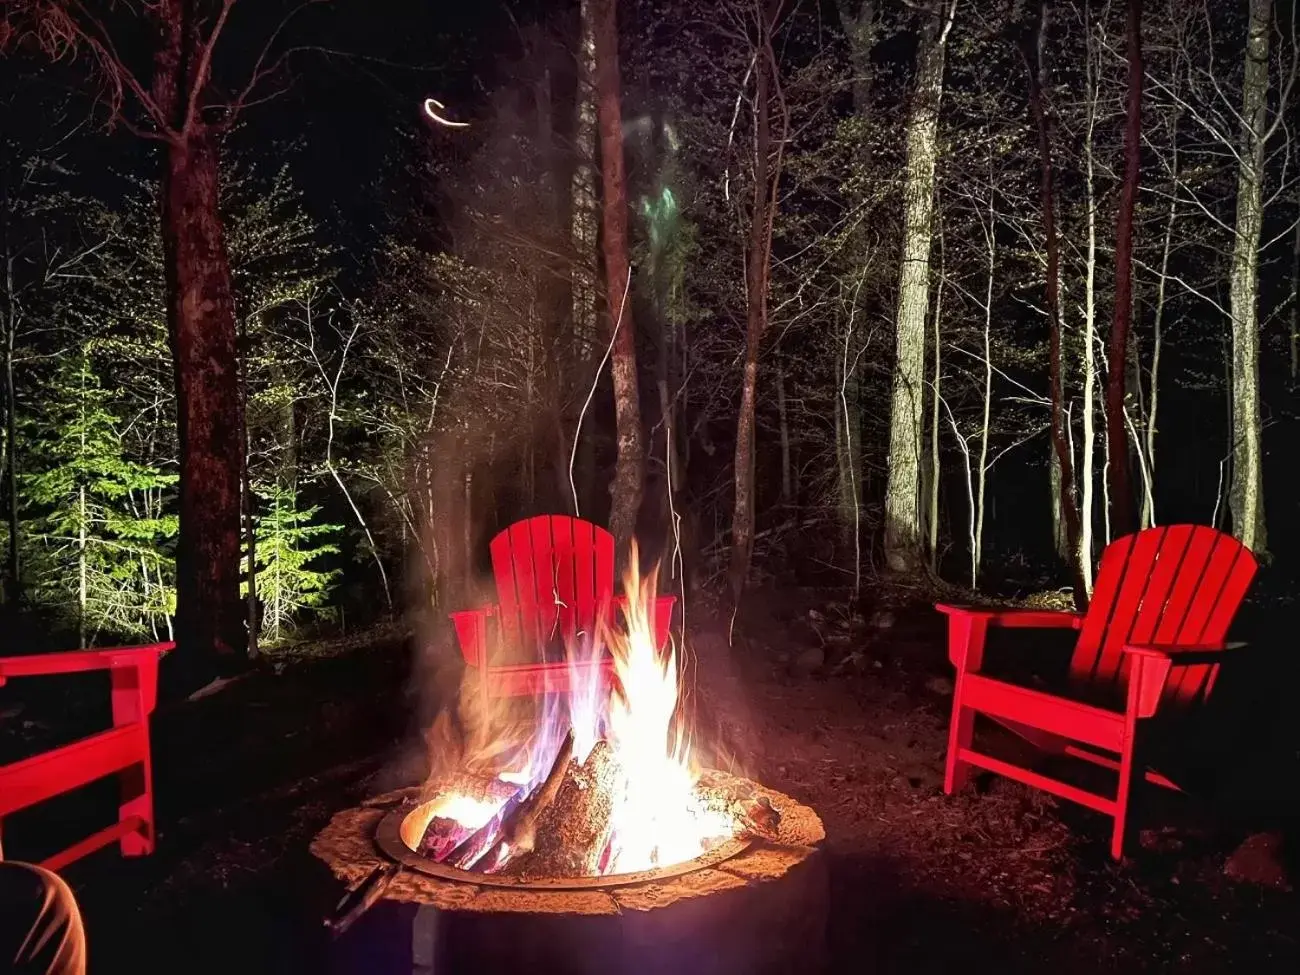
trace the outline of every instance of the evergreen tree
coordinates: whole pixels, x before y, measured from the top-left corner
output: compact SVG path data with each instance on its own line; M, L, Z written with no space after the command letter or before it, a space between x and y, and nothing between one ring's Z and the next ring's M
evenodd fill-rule
M260 631L263 638L273 644L282 640L299 617L306 611L328 616L328 601L339 570L323 570L313 566L322 557L338 554L339 549L333 540L342 529L341 525L316 523L319 506L299 508L297 492L294 488L275 483L254 488L261 502L256 523L256 543L255 550L257 593L260 610ZM242 592L247 596L246 580Z
M106 393L93 365L87 342L59 368L42 391L40 410L28 424L31 473L24 475L21 494L25 502L26 536L35 570L30 579L36 600L58 609L71 608L76 621L80 646L87 646L102 633L123 637L170 635L175 596L171 548L177 532L177 517L169 511L176 475L130 459L124 452L120 421L108 407Z

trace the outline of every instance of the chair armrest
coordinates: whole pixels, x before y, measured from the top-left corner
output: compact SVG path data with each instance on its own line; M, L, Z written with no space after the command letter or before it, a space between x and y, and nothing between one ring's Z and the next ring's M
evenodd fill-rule
M1247 646L1243 641L1222 644L1154 645L1125 644L1122 649L1123 653L1136 657L1159 660L1167 660L1172 664L1187 665L1220 663L1226 654Z
M1077 613L1026 609L989 609L939 603L934 608L949 617L949 659L959 672L975 672L980 669L987 630L991 625L1006 628L1051 628L1078 629L1082 626L1083 616Z
M488 620L497 614L497 605L488 605L474 609L453 612L448 615L455 627L458 642L462 655L469 666L482 667L487 664L487 640Z
M175 648L174 642L164 642L147 646L110 648L46 653L0 658L0 686L9 678L44 676L93 671L136 664L135 658L151 654L155 660Z
M1026 609L1001 609L970 607L953 604L937 603L935 609L950 617L970 617L982 619L985 624L1007 628L1054 628L1081 629L1084 618L1082 614L1066 611Z
M1136 718L1150 718L1156 714L1165 691L1170 672L1173 667L1202 667L1206 669L1195 684L1205 683L1203 689L1185 692L1184 697L1193 697L1198 693L1207 695L1217 673L1218 666L1229 652L1242 648L1244 643L1236 642L1224 644L1150 645L1124 645L1121 651L1132 659L1132 669L1129 676L1128 709Z

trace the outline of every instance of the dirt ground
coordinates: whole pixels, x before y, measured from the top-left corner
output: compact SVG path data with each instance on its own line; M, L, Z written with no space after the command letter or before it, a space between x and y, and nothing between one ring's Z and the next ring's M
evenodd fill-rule
M832 973L952 971L975 964L1022 972L1299 970L1300 897L1292 893L1228 880L1223 862L1252 824L1221 820L1182 797L1154 806L1139 849L1122 865L1108 860L1106 820L1001 779L981 778L963 795L945 798L940 790L949 690L940 622L933 613L902 611L837 622L834 607L810 597L755 613L730 650L720 625L701 609L691 618L693 697L701 740L713 746L716 764L745 771L817 808L826 824L832 903L827 932ZM318 923L341 892L305 851L309 840L334 811L419 773L415 729L428 715L412 671L410 641L389 632L269 663L210 698L160 712L154 728L160 840L155 856L130 862L106 851L68 869L88 922L93 971L314 971L326 944ZM69 706L89 691L52 687L16 705L12 686L0 692L0 761L73 724L93 723L93 710ZM6 853L35 859L57 840L95 828L113 805L111 786L12 817L6 824Z

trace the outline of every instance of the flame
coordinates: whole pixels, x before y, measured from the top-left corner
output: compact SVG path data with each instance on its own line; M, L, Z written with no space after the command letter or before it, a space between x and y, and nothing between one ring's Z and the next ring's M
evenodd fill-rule
M504 805L505 799L495 797L479 798L459 792L447 792L440 795L431 802L427 810L430 819L437 818L452 820L464 827L472 830L477 829L487 823Z
M696 791L697 775L692 763L690 742L680 710L680 678L672 640L662 652L657 646L654 619L656 600L655 574L642 581L636 567L637 557L634 545L624 591L630 596L623 609L624 629L609 629L602 634L613 656L617 690L610 697L606 735L616 753L623 780L615 797L609 873L626 873L668 865L697 857L720 840L733 835L736 826L727 814L707 808Z
M681 680L677 652L671 641L661 650L656 639L657 572L642 579L633 545L619 622L603 617L593 633L580 633L570 641L565 686L550 686L538 699L487 699L477 692L461 694L460 707L466 738L458 752L461 767L531 791L542 784L569 729L574 730L574 760L583 763L598 740L606 739L613 753L616 778L612 791L611 842L600 873L626 873L666 866L694 858L737 832L732 816L706 804L697 791L698 777L686 721L681 708ZM454 820L471 830L486 824L502 805L449 791L432 814ZM606 647L612 659L612 679L601 663Z

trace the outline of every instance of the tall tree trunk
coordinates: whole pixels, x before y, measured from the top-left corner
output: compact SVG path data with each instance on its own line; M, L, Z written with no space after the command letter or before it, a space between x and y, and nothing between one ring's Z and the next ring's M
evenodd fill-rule
M258 615L257 571L256 552L256 500L253 489L251 467L250 434L248 423L248 365L246 361L240 363L238 375L241 415L240 435L241 443L241 492L244 539L246 550L244 574L247 587L245 599L245 621L247 640L247 651L250 659L258 657L260 629ZM241 338L247 355L247 329L245 324ZM279 615L277 612L276 623L278 640ZM281 495L277 491L276 498L277 507Z
M1291 303L1289 323L1289 350L1290 378L1293 384L1300 378L1300 216L1297 216L1293 237L1291 277ZM1297 189L1297 209L1300 210L1300 189Z
M1272 0L1250 0L1249 24L1245 47L1245 66L1242 88L1241 138L1237 155L1239 162L1235 235L1230 274L1231 345L1232 474L1228 500L1234 535L1249 548L1259 553L1266 551L1262 466L1262 427L1259 388L1259 326L1258 319L1259 245L1263 215L1263 190L1268 74L1269 38L1272 16Z
M986 287L984 299L984 319L982 333L982 355L984 371L982 395L982 411L980 431L980 444L976 468L978 481L974 499L975 508L971 550L971 589L977 589L982 559L986 506L985 500L989 465L988 456L990 434L993 375L991 340L994 290L997 267L997 225L996 194L993 189L994 182L990 179L987 244Z
M935 304L933 317L931 421L930 426L930 454L927 474L928 498L926 525L928 532L927 547L930 573L937 577L939 568L938 561L939 519L941 472L940 437L942 347L941 318L944 281L944 240L941 222L937 233L939 249L939 282L936 289Z
M1133 220L1140 176L1143 64L1141 34L1141 0L1128 0L1127 25L1128 84L1124 141L1125 165L1117 221L1114 310L1108 350L1107 401L1107 446L1111 532L1115 535L1127 534L1135 528L1128 444L1125 420L1126 378L1128 370L1128 338L1133 303L1132 280Z
M4 461L4 492L8 530L4 599L12 607L19 601L22 591L21 577L19 499L17 488L17 474L16 397L14 367L15 346L18 317L13 306L13 257L6 252L6 302L5 333L3 337L4 363L4 402L6 439Z
M860 545L859 530L861 518L860 506L863 481L862 458L862 414L858 356L849 354L861 287L861 280L872 261L872 240L866 232L859 232L857 245L863 252L852 300L839 379L839 406L836 410L836 434L838 505L841 532L846 546L857 552ZM870 173L871 141L866 137L871 121L874 65L872 60L880 25L876 0L836 0L839 16L848 45L852 79L853 109L861 134L854 147L855 166L860 174ZM860 572L855 560L855 580Z
M753 165L753 190L746 258L747 311L746 342L734 459L734 489L729 579L733 605L739 604L752 560L755 525L756 405L759 351L767 323L767 299L771 238L775 207L775 185L780 166L771 167L771 72L775 69L770 34L779 11L779 0L774 0L759 12L754 68L755 90L755 127Z
M571 283L574 344L575 354L579 362L589 362L598 343L597 284L599 202L597 194L596 154L597 134L596 51L592 5L606 0L581 0L581 30L577 62L578 82L574 144L576 160L571 181L571 222L570 235L575 257Z
M242 413L236 377L235 320L230 271L218 209L219 164L212 135L200 128L183 143L168 145L163 191L162 228L167 274L168 319L175 367L180 453L180 525L177 564L177 629L190 664L224 669L244 655L244 636L239 591Z
M583 9L590 18L593 38L603 192L602 211L607 304L613 333L612 374L616 416L618 455L612 490L610 528L623 561L636 529L644 485L645 455L639 400L635 332L630 296L627 202L622 136L616 0L588 0Z
M1061 346L1060 258L1055 215L1054 168L1052 158L1052 122L1043 93L1047 73L1044 47L1047 39L1048 3L1044 0L1039 7L1035 30L1023 38L1029 90L1029 103L1038 139L1040 159L1040 197L1046 252L1045 297L1049 321L1049 364L1051 437L1056 467L1053 473L1053 494L1057 496L1065 544L1069 551L1075 602L1080 610L1087 605L1087 587L1081 568L1082 554L1079 549L1080 521L1075 492L1073 461L1065 420Z
M591 4L603 0L580 0L581 21L577 65L578 71L575 126L573 135L575 162L570 185L570 237L574 257L570 278L574 371L579 383L597 382L593 372L599 356L598 276L599 246L599 200L597 190L597 118L596 53ZM570 499L576 510L591 502L596 471L595 442L590 433L583 438L575 415L571 425L580 441L571 453L573 490L579 496ZM574 398L580 405L585 397L580 393Z
M781 470L781 501L786 504L791 504L794 499L791 458L791 443L784 370L779 363L776 367L776 378Z
M1091 593L1093 585L1092 561L1095 550L1094 537L1096 522L1095 488L1097 474L1095 456L1096 443L1097 339L1096 321L1097 209L1095 166L1095 132L1100 98L1097 48L1093 26L1090 22L1086 25L1087 59L1086 127L1084 145L1087 241L1084 302L1081 455L1078 475L1080 491L1080 567L1087 591Z
M937 133L947 42L957 2L953 0L927 12L917 55L917 77L907 129L904 189L903 244L896 323L896 357L893 382L886 496L884 553L888 570L904 576L920 575L924 567L920 499L920 473L923 438L924 378L930 259L937 155Z

